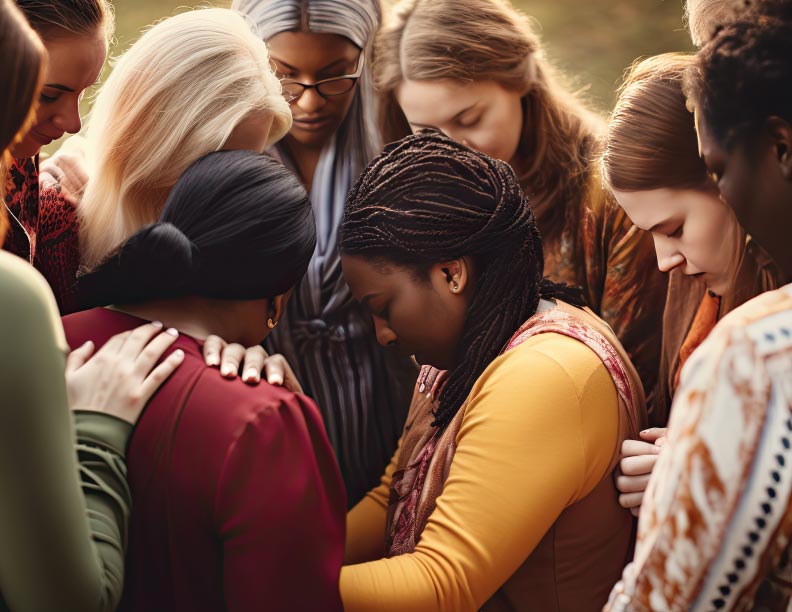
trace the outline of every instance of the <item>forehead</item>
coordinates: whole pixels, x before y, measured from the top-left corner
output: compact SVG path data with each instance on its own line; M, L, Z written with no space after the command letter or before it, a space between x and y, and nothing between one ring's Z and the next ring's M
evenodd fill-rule
M356 299L360 300L369 293L385 293L397 288L404 286L405 282L413 280L412 276L409 271L387 263L388 262L374 261L365 257L354 255L342 254L341 259L343 274Z
M106 39L97 32L96 36L66 36L47 39L44 43L48 53L49 59L45 84L55 83L64 85L76 91L84 89L94 83L97 79L104 63L107 51Z
M487 106L499 95L505 95L506 91L495 82L489 81L466 83L445 79L437 80L419 80L405 79L396 90L397 99L411 122L431 124L439 123L452 118L460 112L480 102Z
M725 152L713 137L706 122L700 112L696 111L694 117L700 155L707 163L714 159L724 157Z
M282 32L270 38L267 42L273 60L284 62L295 68L306 71L318 70L335 62L344 61L351 63L356 61L361 50L348 39L336 34L305 32Z

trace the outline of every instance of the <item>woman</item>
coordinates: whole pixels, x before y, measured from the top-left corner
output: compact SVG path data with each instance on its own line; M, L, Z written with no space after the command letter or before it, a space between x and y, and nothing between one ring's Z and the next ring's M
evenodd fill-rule
M341 230L342 265L353 294L372 314L379 342L450 371L435 404L417 388L400 446L380 485L348 514L347 564L340 577L345 610L473 610L486 609L596 610L604 604L611 580L620 573L631 548L632 521L628 511L618 507L612 474L623 438L635 435L646 421L641 381L609 327L590 312L561 302L580 300L578 292L543 279L542 247L532 212L509 165L464 147L437 132L422 132L391 145L371 163L350 193Z
M43 231L54 238L38 256L37 266L52 285L64 311L74 310L79 301L73 292L79 265L90 269L122 241L143 226L156 220L171 187L191 162L209 152L225 148L261 151L288 130L290 109L280 94L280 85L268 66L269 56L265 45L252 34L243 18L226 9L205 9L188 12L163 20L149 30L122 56L96 99L86 137L85 150L90 178L75 215L73 205L63 199L41 204L46 208Z
M4 249L34 263L38 245L58 238L40 235L38 157L41 147L67 134L80 131L79 102L85 90L96 82L102 69L107 51L107 41L112 37L114 29L113 12L107 0L70 0L66 2L54 2L35 0L17 0L16 3L44 44L49 59L40 92L35 121L22 140L14 145L11 151L14 158L6 184L5 204L10 214L11 225ZM51 193L46 198L54 198L57 194Z
M671 273L663 322L661 363L658 382L649 411L650 423L657 428L641 432L641 440L625 441L618 485L621 492L620 503L637 514L645 489L665 436L665 428L683 365L723 316L749 299L785 284L785 277L766 252L741 229L732 210L722 199L699 154L693 116L686 108L682 85L683 73L694 63L693 55L667 54L647 59L635 66L623 85L612 115L603 155L603 174L616 199L637 226L653 233L659 269Z
M570 91L561 86L526 18L505 2L494 0L407 0L394 8L394 19L382 29L377 41L375 70L378 83L392 109L397 103L412 128L435 127L456 140L512 165L535 211L545 250L545 274L555 281L582 287L589 306L612 327L632 358L646 389L655 387L660 345L658 336L667 282L654 265L650 236L636 228L603 189L593 161L598 152L602 122L587 110Z
M650 412L650 422L659 427L665 426L682 365L720 317L754 296L783 284L784 276L767 254L740 227L730 207L724 203L699 154L693 116L686 108L682 85L683 72L693 64L693 55L667 54L648 59L636 65L624 83L612 115L603 155L603 174L617 201L638 227L653 233L659 269L671 275L663 328L663 348L658 386Z
M24 260L0 251L0 394L4 398L0 418L0 561L0 610L112 611L121 597L126 526L131 496L125 482L124 454L130 425L101 413L111 407L127 422L137 414L160 383L177 367L183 357L177 350L157 367L156 362L177 338L169 333L159 334L163 326L148 325L113 339L89 361L94 346L85 344L66 357L68 350L52 295L43 279ZM0 57L0 81L6 86L0 104L0 167L5 171L11 158L7 148L25 143L25 129L33 123L36 99L47 67L45 47L10 0L0 0ZM0 245L8 225L4 207L0 212ZM76 454L74 427L68 408L76 409ZM103 435L112 426L115 436L104 440Z
M792 392L792 284L752 298L724 318L690 359L682 374L669 425L668 439L653 474L641 513L634 562L625 569L622 581L614 588L607 610L787 610L792 599L791 528L790 517L792 449ZM787 1L765 0L752 4L757 13L724 27L699 53L686 79L686 89L696 115L700 144L706 166L747 232L770 253L789 279L792 275L792 251L787 230L792 223L792 63L792 8Z
M101 346L110 336L150 320L160 320L182 332L175 345L186 353L183 367L154 395L133 434L128 454L129 482L133 497L127 584L121 610L254 610L266 606L275 610L341 610L337 581L343 556L344 490L317 408L309 398L263 383L258 387L224 379L204 364L200 344L211 332L244 345L258 344L279 324L294 286L305 271L315 246L315 230L310 203L298 179L275 160L251 151L228 151L211 154L192 164L171 191L159 221L136 232L81 282L86 299L109 308L96 308L63 318L68 340L74 344L90 340Z
M337 235L347 191L368 162L382 148L374 114L374 97L370 81L371 45L381 17L376 0L309 0L301 3L288 0L236 0L232 6L252 18L270 49L292 107L294 123L290 133L270 151L296 173L311 194L318 231L318 248L306 275L298 286L282 326L271 337L268 345L288 358L307 392L320 407L344 477L350 506L359 500L376 482L394 449L403 424L416 371L409 360L384 352L376 343L369 316L355 303L342 276L337 249Z

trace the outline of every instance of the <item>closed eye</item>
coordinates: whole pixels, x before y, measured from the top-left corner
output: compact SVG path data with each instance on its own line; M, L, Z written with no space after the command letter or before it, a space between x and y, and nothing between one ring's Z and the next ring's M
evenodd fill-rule
M480 115L470 120L464 120L466 121L459 120L458 122L458 126L468 128L473 127L478 124L481 118L481 116Z
M669 238L677 238L681 236L682 235L683 225L680 225L676 230L671 233L667 234Z

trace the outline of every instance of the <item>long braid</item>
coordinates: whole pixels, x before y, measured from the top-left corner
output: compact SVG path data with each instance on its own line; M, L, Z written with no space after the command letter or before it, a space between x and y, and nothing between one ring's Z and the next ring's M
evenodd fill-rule
M391 145L367 167L348 195L341 231L341 248L344 253L388 261L420 271L434 263L469 256L475 260L476 286L468 310L459 349L457 364L444 387L436 415L436 424L441 427L447 425L464 402L477 379L519 326L536 311L540 298L562 297L571 303L580 304L580 293L542 278L543 250L533 213L509 165L469 149L435 131L423 131Z

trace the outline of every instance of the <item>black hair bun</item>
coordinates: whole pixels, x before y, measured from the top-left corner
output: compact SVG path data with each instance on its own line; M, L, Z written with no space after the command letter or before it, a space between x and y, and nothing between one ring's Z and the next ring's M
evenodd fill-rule
M176 226L166 222L149 225L140 230L109 256L92 272L80 279L78 290L81 302L86 307L116 303L120 304L138 302L151 297L165 298L185 294L185 288L192 285L198 265L198 250L194 243Z

